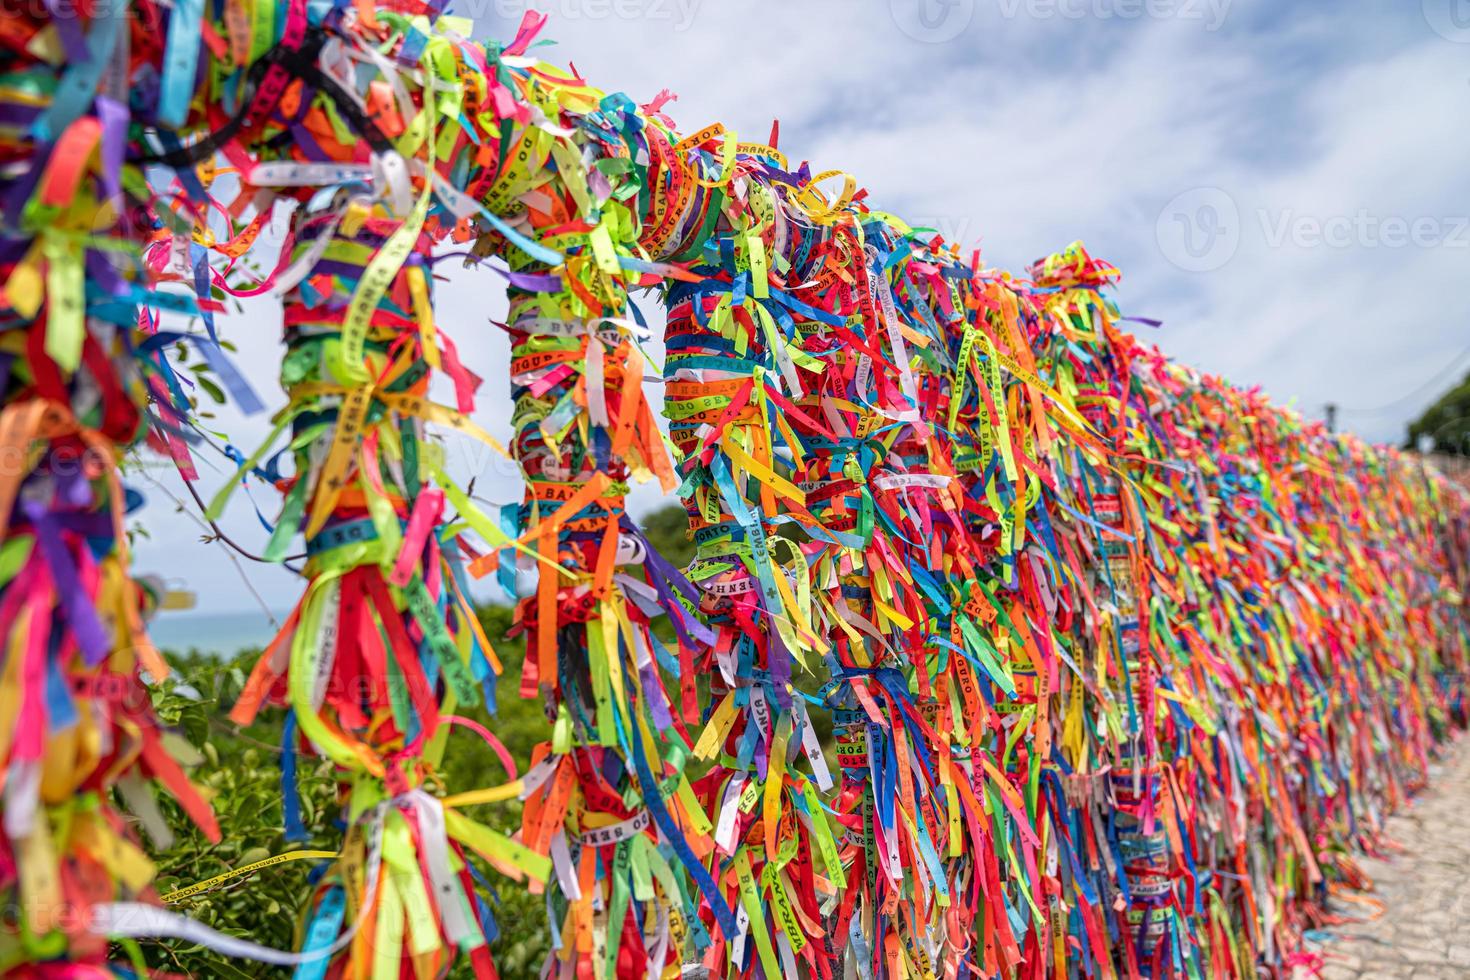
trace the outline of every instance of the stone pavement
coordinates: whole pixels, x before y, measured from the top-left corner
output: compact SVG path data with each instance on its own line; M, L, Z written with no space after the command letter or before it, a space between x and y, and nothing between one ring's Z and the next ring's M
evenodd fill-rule
M1433 768L1430 786L1388 822L1386 860L1362 857L1358 862L1377 887L1371 895L1387 906L1377 919L1331 926L1333 938L1315 948L1326 958L1321 980L1465 980L1470 977L1470 739L1448 748L1446 760ZM1334 912L1365 918L1372 913L1369 906L1335 901ZM1399 853L1390 850L1394 844L1403 847Z

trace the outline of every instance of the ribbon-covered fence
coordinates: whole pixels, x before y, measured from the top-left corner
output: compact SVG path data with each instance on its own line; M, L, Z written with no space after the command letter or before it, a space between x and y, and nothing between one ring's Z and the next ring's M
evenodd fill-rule
M1413 458L1330 433L1262 397L1172 363L1119 328L1114 269L1075 244L1014 277L870 204L851 175L814 169L716 125L682 136L657 102L640 107L536 58L537 16L507 45L472 43L470 25L421 0L39 0L0 21L0 392L0 807L0 969L26 977L133 976L137 937L179 936L307 978L492 977L493 889L522 886L544 895L552 978L773 977L1248 977L1293 966L1352 850L1424 779L1432 747L1462 720L1467 497ZM152 716L142 677L167 673L142 624L152 599L130 576L124 517L143 503L118 472L119 453L143 440L195 481L189 382L170 352L191 346L244 411L264 407L215 332L230 297L274 292L283 298L282 406L269 439L238 466L282 489L266 558L304 550L305 594L253 672L233 720L284 710L303 748L331 760L341 781L341 852L313 878L294 953L213 932L158 905L146 850L170 844L154 795L163 790L213 835L211 808L189 785L187 747ZM497 739L462 712L494 701L503 663L469 599L477 576L521 590L514 629L527 640L517 695L545 703L548 738L477 785L444 787L437 772L460 738ZM442 261L490 269L508 281L514 440L504 448L469 419L478 383L454 345L505 343L490 323L442 323L433 302ZM486 514L446 471L444 439L481 439L517 462L527 485L519 511ZM651 549L623 505L631 480L656 480L685 502L698 556L679 569ZM641 292L666 307L664 432L646 402ZM486 824L494 808L519 807L520 832L507 837ZM291 228L279 250L256 240L276 220Z

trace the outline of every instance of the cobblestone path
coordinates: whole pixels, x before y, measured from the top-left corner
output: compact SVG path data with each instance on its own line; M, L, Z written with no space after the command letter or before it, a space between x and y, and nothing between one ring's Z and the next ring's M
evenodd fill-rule
M1386 905L1383 915L1371 921L1348 923L1331 928L1333 937L1316 948L1327 958L1321 980L1470 980L1470 740L1449 748L1446 760L1435 768L1429 788L1387 823L1387 840L1403 849L1383 860L1363 857L1359 863L1377 887L1371 894ZM1350 915L1369 912L1367 907L1338 902L1337 911Z

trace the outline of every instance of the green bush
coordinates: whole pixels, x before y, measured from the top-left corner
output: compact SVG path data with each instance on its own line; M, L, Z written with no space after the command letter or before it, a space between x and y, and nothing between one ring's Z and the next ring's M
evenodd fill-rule
M285 840L280 760L284 713L267 707L250 727L240 729L226 719L261 651L251 649L226 660L192 651L184 655L168 654L175 673L152 690L154 704L162 723L183 735L205 758L192 776L212 799L222 832L220 844L210 844L173 800L162 796L159 803L176 837L173 847L153 855L159 869L155 887L161 895L290 849L336 850L340 838L332 764L305 753L297 753L297 778L303 821L312 837L304 842ZM225 933L281 949L296 948L314 861L302 860L275 865L174 903L171 907ZM518 697L525 644L504 637L511 623L511 609L489 605L479 611L480 621L506 668L498 683L499 712L492 718L483 706L458 711L488 727L505 744L523 772L534 745L549 738L550 729L539 702ZM502 932L491 946L499 971L506 980L537 977L550 945L543 899L529 895L523 885L501 879L491 870L486 877L496 889L483 896L493 911ZM145 942L143 951L150 965L194 977L239 977L288 976L288 970L226 959L196 945L173 941ZM502 765L491 749L468 730L455 731L441 776L451 793L497 785L506 779ZM681 567L693 556L683 509L671 506L650 516L644 524L652 545ZM476 807L469 814L481 823L509 834L519 827L520 806L513 802ZM471 977L467 963L459 963L450 977Z
M176 673L154 690L154 704L163 723L184 735L205 756L193 779L212 799L222 832L221 843L211 845L172 799L161 797L160 805L177 838L172 847L153 856L159 868L155 886L161 895L256 861L292 850L335 850L340 840L332 764L298 751L297 781L303 822L312 836L303 842L285 840L280 758L284 712L267 707L253 725L240 729L225 719L260 651L245 651L229 662L198 653L170 657ZM294 948L309 889L308 876L315 862L305 860L274 865L169 906L222 932L278 948ZM528 895L522 885L508 882L485 897L503 930L493 949L503 978L535 977L548 948L542 900ZM459 711L495 732L523 768L533 746L551 732L537 704L517 697L523 650L518 642L495 644L505 663L499 715L491 718L483 707ZM149 964L195 977L254 977L289 974L286 970L225 959L201 947L171 940L144 944ZM503 767L489 747L467 730L456 731L441 775L452 793L504 782ZM509 834L519 826L519 805L502 803L474 808L472 818ZM508 621L508 610L488 608L481 615L494 643ZM466 968L451 976L471 976Z

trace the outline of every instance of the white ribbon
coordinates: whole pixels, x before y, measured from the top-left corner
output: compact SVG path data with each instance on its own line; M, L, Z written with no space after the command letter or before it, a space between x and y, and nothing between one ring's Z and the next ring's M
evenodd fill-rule
M588 337L584 365L585 387L588 405L589 419L593 425L608 429L610 422L606 400L604 353L604 347L601 339L594 334Z
M324 701L330 676L335 660L338 645L341 583L339 578L333 578L325 584L324 606L316 637L317 656L312 691L312 708L319 711Z
M899 473L878 475L874 480L874 485L879 489L886 490L898 488L919 487L942 489L950 483L952 478L946 475L939 474Z
M550 852L554 870L563 893L570 902L580 901L581 895L579 878L574 868L564 828L557 831L551 842Z
M727 784L722 795L720 812L715 835L715 842L724 853L733 855L736 847L735 833L739 814L738 803L747 777L742 773L736 773Z
M245 178L245 182L256 187L295 187L336 185L356 181L372 181L374 168L366 164L348 163L303 163L288 161L269 161L255 164Z
M222 955L282 966L297 966L333 956L349 944L362 924L371 903L364 903L357 920L329 946L302 952L283 951L224 934L190 918L147 904L135 902L93 904L89 931L95 935L114 938L177 938L206 947ZM381 804L365 814L372 822L365 894L376 894L382 861L381 844L386 804Z
M808 715L805 702L799 698L793 698L793 707L801 732L801 745L811 767L819 789L825 792L832 787L833 781L814 728Z
M6 836L12 841L28 837L32 833L39 804L39 793L42 773L39 759L12 760L4 791L5 811L3 815L3 825Z
M410 802L418 818L420 844L444 927L445 936L460 949L472 949L485 944L479 925L470 914L468 900L452 870L444 813L441 801L420 789L410 792Z

